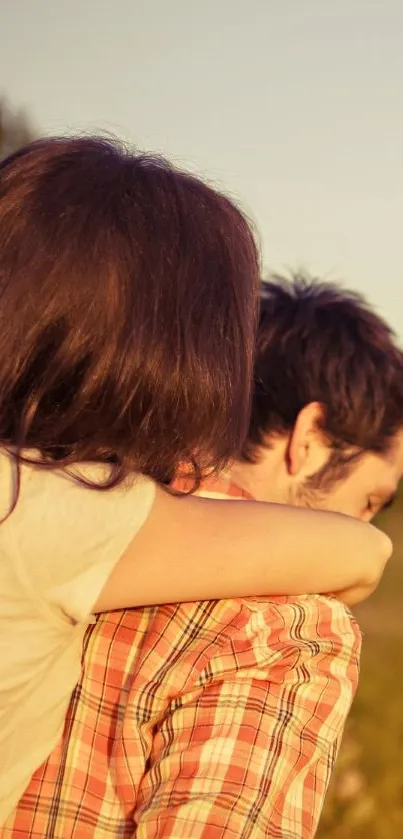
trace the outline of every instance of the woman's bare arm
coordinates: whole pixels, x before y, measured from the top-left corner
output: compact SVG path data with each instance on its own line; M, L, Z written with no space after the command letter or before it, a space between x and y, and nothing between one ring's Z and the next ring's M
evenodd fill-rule
M156 499L151 514L118 563L97 601L95 612L162 603L254 595L266 595L339 592L342 599L351 605L365 598L377 585L392 551L391 541L385 534L369 524L340 514L257 502L213 500L190 496L176 498L157 488Z

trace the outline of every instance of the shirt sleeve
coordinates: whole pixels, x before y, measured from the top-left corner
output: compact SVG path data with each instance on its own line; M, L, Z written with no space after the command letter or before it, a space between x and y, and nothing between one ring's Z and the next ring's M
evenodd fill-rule
M6 522L16 559L17 571L24 585L44 608L75 622L87 621L99 595L117 563L148 517L155 498L155 487L152 482L139 476L125 484L109 490L100 490L87 487L65 473L24 466L22 470L20 494L16 508ZM83 474L86 479L101 483L105 478L103 467L87 467Z
M137 839L247 839L263 839L269 835L285 839L312 839L315 833L344 725L357 684L360 633L342 605L323 598L300 598L252 616L249 628L249 647L236 638L213 659L195 683L171 702L156 729L148 771L142 781L135 818ZM252 648L256 663L250 665Z

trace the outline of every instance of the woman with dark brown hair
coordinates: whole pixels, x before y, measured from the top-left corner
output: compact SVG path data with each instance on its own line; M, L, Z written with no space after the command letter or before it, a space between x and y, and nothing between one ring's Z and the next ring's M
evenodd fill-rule
M165 488L181 467L193 470L195 487L207 473L221 469L242 446L248 423L259 263L256 246L248 222L229 199L158 158L130 152L104 139L75 138L40 140L7 159L0 165L0 477L1 483L0 566L0 822L11 812L35 768L47 757L60 735L68 701L79 675L83 635L93 612L151 603L252 594L338 590L375 582L390 552L390 541L372 527L340 516L253 503L217 502L190 497L177 498ZM326 547L327 565L320 562Z

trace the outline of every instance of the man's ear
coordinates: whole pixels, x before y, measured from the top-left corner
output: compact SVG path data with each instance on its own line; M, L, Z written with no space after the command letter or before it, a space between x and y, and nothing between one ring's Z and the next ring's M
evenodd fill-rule
M323 406L318 402L312 402L305 406L299 413L289 438L288 449L288 472L293 476L304 473L304 477L313 473L322 467L328 455L327 449L321 428L324 412Z

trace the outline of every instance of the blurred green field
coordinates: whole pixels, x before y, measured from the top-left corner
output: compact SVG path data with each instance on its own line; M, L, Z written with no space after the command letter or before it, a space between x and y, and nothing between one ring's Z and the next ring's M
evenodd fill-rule
M403 839L403 611L402 607L403 589L403 490L394 507L380 518L378 524L393 538L395 549L394 556L377 593L357 611L364 637L360 686L346 728L346 732L316 839Z

